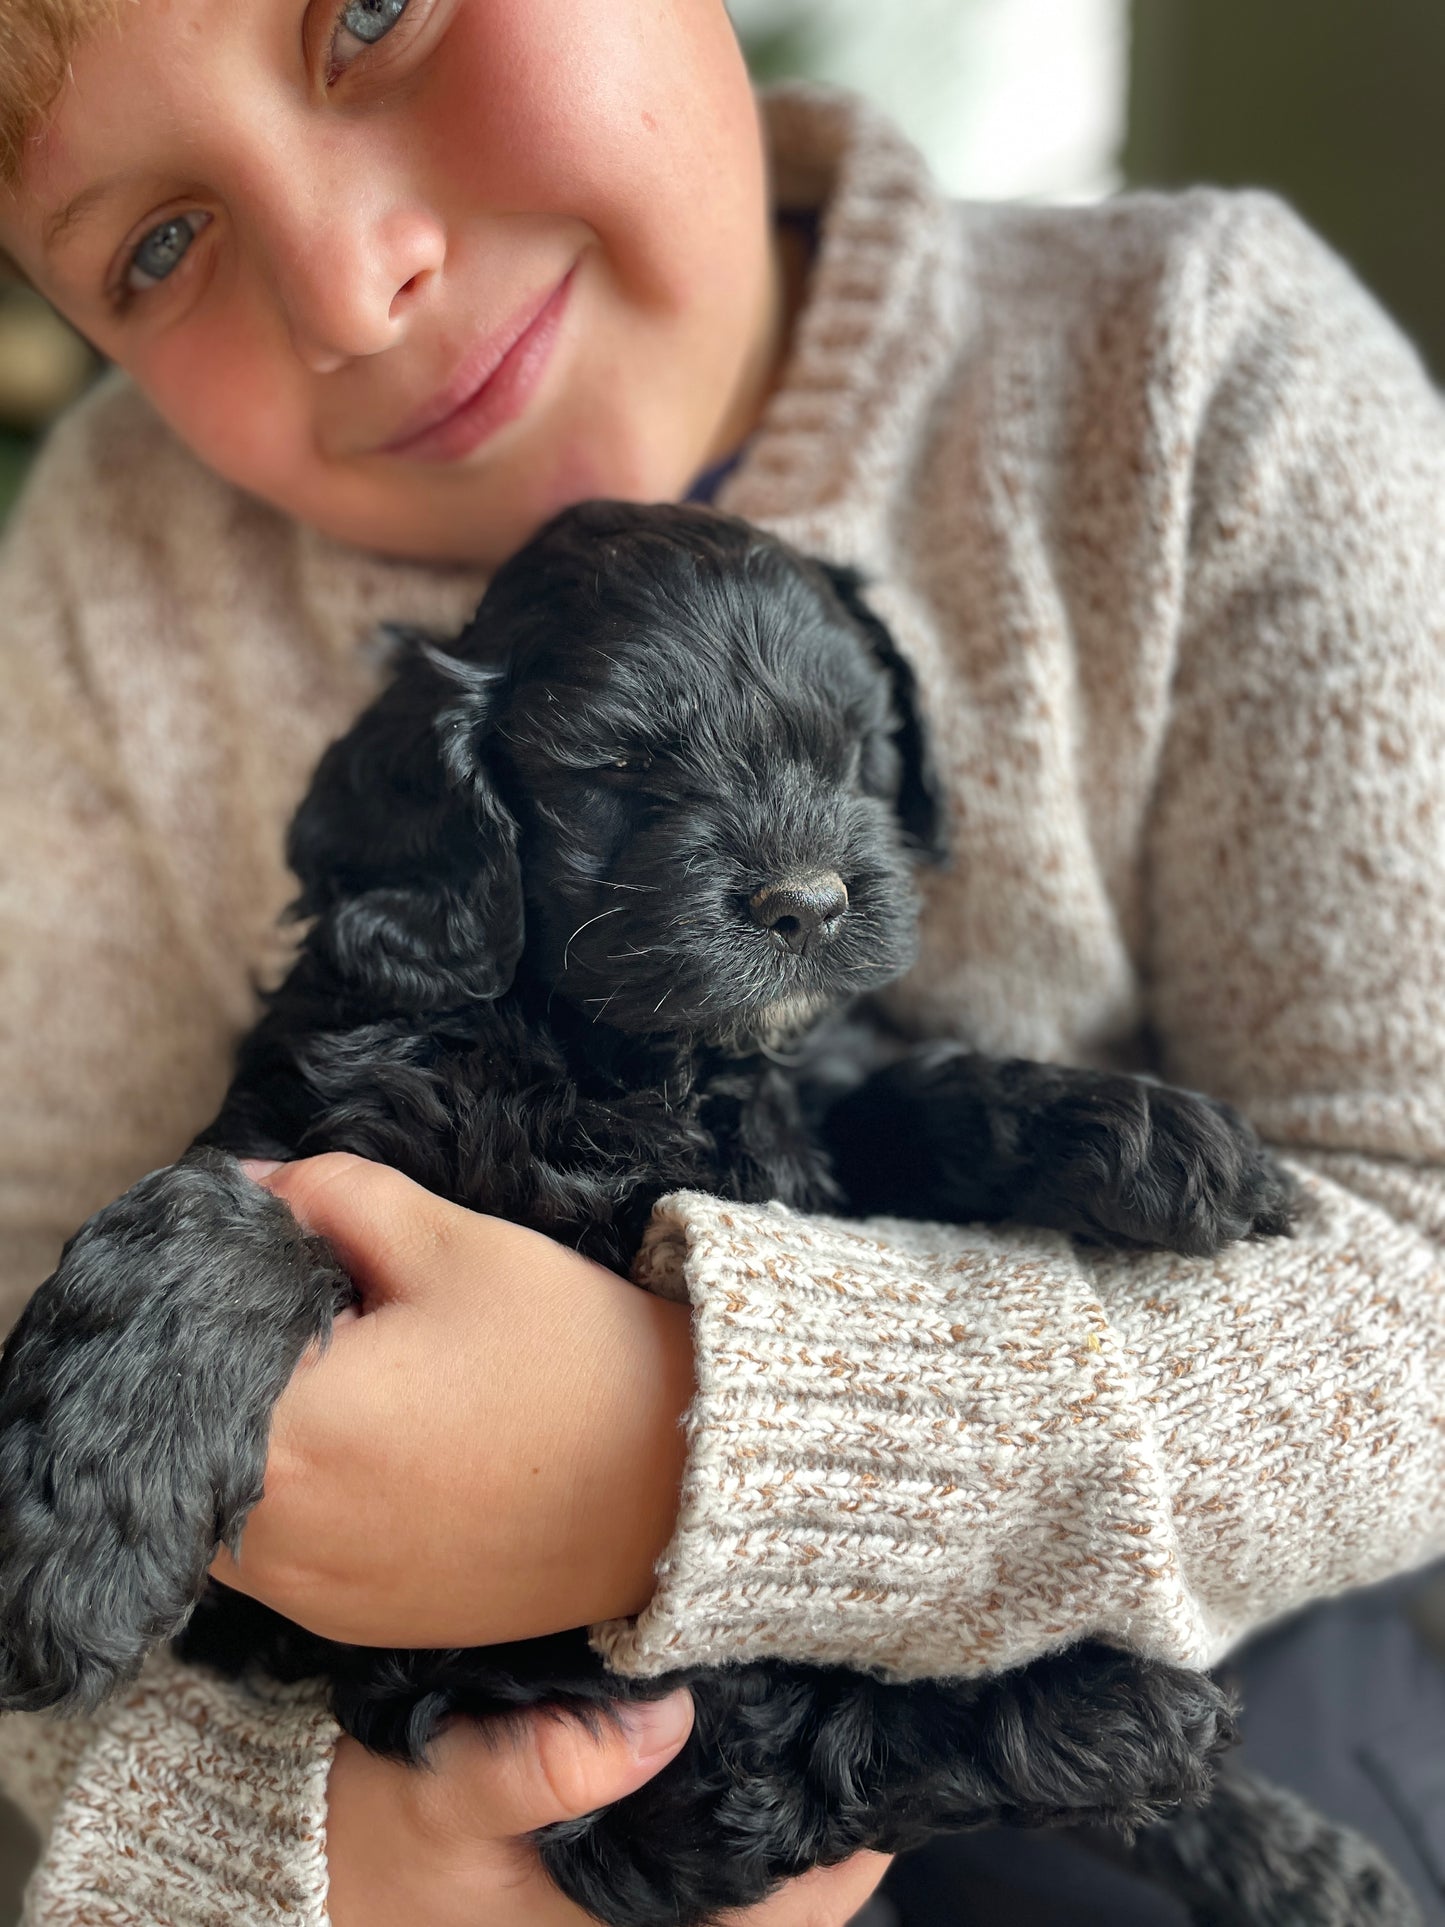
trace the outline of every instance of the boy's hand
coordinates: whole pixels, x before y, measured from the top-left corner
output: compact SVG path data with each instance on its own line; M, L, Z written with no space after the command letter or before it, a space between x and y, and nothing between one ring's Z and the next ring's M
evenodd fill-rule
M683 1692L650 1706L629 1707L630 1729L603 1728L595 1737L575 1722L536 1714L513 1724L506 1737L486 1736L470 1722L456 1722L437 1742L431 1771L376 1758L350 1738L341 1739L328 1782L327 1852L329 1872L328 1917L333 1927L395 1927L398 1922L423 1921L435 1927L589 1927L592 1918L564 1898L548 1879L527 1837L533 1830L622 1799L667 1765L681 1748L691 1724L691 1702ZM883 1856L863 1854L836 1868L818 1871L788 1885L759 1907L729 1917L736 1927L843 1927L874 1890L887 1864Z
M330 1238L363 1297L362 1316L342 1318L326 1353L303 1362L275 1411L263 1498L247 1521L239 1562L219 1556L214 1575L321 1635L350 1643L423 1647L496 1644L638 1612L651 1597L653 1566L671 1537L685 1448L679 1422L693 1395L689 1315L534 1232L445 1203L386 1166L330 1154L257 1172L306 1224Z

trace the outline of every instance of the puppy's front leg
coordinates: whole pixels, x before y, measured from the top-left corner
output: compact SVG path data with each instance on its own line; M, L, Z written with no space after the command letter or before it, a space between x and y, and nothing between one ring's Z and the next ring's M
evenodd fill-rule
M325 1334L352 1289L325 1243L303 1232L283 1202L248 1180L233 1157L201 1149L141 1180L68 1242L56 1273L36 1292L7 1343L0 1369L0 1708L91 1707L137 1671L148 1651L181 1626L204 1587L207 1569L220 1544L234 1545L262 1487L272 1408L308 1344Z
M958 1222L1011 1218L1115 1245L1162 1246L1190 1255L1207 1255L1234 1238L1285 1234L1291 1225L1294 1186L1240 1113L1200 1095L1126 1075L979 1056L950 1045L929 1045L909 1053L853 1089L829 1114L825 1128L837 1175L855 1211Z

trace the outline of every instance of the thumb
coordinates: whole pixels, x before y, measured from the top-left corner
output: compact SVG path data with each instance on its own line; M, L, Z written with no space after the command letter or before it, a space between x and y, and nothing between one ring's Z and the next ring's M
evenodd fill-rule
M441 1800L430 1816L433 1828L475 1841L478 1835L498 1840L517 1839L556 1822L577 1818L622 1799L656 1775L680 1753L693 1727L692 1696L681 1688L658 1701L619 1703L602 1710L595 1725L559 1712L538 1708L507 1724L457 1721L441 1736L432 1751L432 1793Z
M284 1163L256 1160L243 1161L242 1168L256 1182L283 1200L303 1227L327 1239L347 1272L369 1300L406 1296L407 1281L434 1255L439 1221L454 1213L454 1208L392 1168L348 1153L328 1153Z

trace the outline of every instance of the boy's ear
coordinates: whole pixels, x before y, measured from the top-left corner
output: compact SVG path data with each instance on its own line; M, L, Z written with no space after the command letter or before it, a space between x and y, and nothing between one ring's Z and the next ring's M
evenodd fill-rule
M862 598L863 578L852 569L822 563L824 574L849 616L863 632L890 678L897 724L894 737L904 768L896 809L905 834L916 852L931 862L945 863L949 853L938 779L918 701L917 684L913 669L898 649L889 630Z
M500 996L510 985L523 944L523 909L516 826L480 753L505 671L450 657L417 638L403 638L406 652L393 682L325 754L290 828L286 854L302 886L290 914L316 920L306 943L368 997L407 1012L428 1011Z

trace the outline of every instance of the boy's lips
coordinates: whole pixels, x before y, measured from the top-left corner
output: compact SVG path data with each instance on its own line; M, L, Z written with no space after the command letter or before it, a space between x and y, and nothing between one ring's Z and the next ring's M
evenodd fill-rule
M400 432L379 447L378 453L416 460L450 462L469 452L523 410L549 358L575 274L575 263L559 283L542 295L533 297L500 328L473 345L450 380L407 420Z

